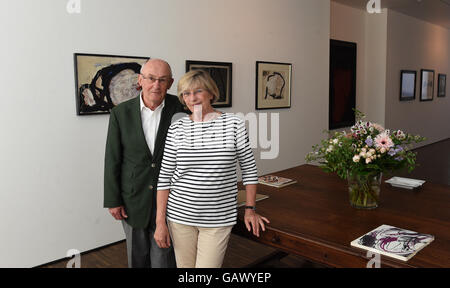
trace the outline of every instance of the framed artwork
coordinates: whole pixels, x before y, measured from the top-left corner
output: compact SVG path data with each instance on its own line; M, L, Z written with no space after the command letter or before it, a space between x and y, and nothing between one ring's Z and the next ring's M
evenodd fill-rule
M416 71L406 70L401 70L400 94L400 101L404 101L413 100L415 99L416 89Z
M256 95L255 108L258 110L266 109L289 108L291 107L291 90L292 68L292 64L286 63L256 61Z
M420 96L420 101L429 101L433 100L434 86L434 70L422 69L421 71L421 75Z
M329 102L329 130L352 126L355 122L355 115L354 111L356 104L356 78L357 44L353 42L348 42L330 39L330 49Z
M445 97L446 95L446 74L438 74L438 90L437 97Z
M140 88L138 84L138 77L141 67L150 57L139 57L75 53L74 57L76 100L76 110L78 115L107 114L115 106L123 102L138 96L140 92Z
M186 60L186 72L193 70L204 70L208 72L216 83L219 90L219 98L216 102L211 105L214 107L232 107L232 63L226 62L216 62L202 61Z

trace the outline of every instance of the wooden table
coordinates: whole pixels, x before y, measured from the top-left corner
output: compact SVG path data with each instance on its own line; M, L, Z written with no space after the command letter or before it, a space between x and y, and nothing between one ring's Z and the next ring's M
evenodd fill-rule
M310 165L302 165L297 167L270 174L295 179L299 182L282 188L275 188L259 184L257 193L266 194L271 198L257 202L257 211L271 222L258 239L247 231L243 222L244 208L239 209L238 223L232 231L237 234L274 247L284 252L296 254L315 262L334 267L365 267L370 259L366 257L367 251L349 246L351 241L381 225L386 224L405 229L434 235L436 239L407 262L381 256L381 267L450 267L450 186L435 184L426 182L421 188L414 190L395 188L382 182L379 207L373 210L358 210L350 206L346 181L333 174L327 174L317 167ZM243 188L240 182L239 189Z

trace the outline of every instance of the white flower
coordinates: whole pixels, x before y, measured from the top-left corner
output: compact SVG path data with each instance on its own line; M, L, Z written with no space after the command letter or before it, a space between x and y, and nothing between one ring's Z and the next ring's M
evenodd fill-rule
M375 149L372 148L368 151L372 154L375 154L376 153Z
M386 151L386 150L383 146L380 150L380 153L384 154Z
M360 156L359 155L355 155L353 158L353 162L357 163L358 162L360 161Z
M333 146L331 145L330 144L326 151L328 153L332 151L333 151Z
M366 164L368 164L373 160L370 158L366 158L366 162L365 160Z
M333 139L333 144L337 144L338 143L338 139Z

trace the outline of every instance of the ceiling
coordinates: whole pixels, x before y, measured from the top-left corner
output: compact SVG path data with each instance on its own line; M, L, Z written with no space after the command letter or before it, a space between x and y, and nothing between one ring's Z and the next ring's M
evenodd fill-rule
M380 0L381 8L386 8L429 22L442 26L450 30L450 0ZM366 7L369 0L331 0L333 1L360 9L366 10Z

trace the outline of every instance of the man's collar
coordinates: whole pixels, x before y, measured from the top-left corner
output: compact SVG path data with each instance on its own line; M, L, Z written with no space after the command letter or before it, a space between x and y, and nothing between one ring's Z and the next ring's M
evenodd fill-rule
M149 109L148 107L146 107L143 100L143 95L141 90L139 97L140 99L140 110L141 112L144 107ZM153 112L154 112L159 109L163 109L165 105L165 98L164 98L160 105L154 110L152 110L150 109Z

